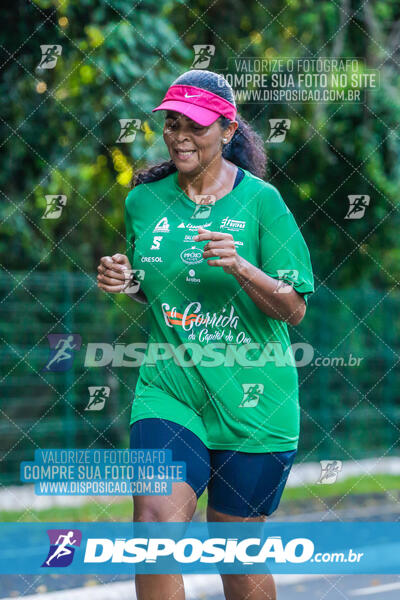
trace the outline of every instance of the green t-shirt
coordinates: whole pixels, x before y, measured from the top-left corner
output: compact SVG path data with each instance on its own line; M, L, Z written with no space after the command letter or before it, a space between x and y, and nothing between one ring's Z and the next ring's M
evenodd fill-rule
M205 243L193 241L199 225L211 230L232 233L239 255L272 277L290 282L307 299L314 287L309 251L293 216L275 187L244 169L244 177L234 189L212 205L194 203L179 186L177 172L151 184L140 184L129 193L126 200L127 253L140 285L148 300L147 310L150 324L148 344L140 369L131 414L131 424L139 419L153 417L168 419L191 429L209 449L228 449L246 452L263 452L284 451L297 448L299 432L298 378L286 323L269 317L259 309L231 274L225 273L222 267L211 266L201 257Z

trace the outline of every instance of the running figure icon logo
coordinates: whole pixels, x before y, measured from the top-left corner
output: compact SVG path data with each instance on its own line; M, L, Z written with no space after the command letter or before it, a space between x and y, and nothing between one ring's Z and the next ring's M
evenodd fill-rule
M264 389L264 385L259 383L254 383L256 384L250 383L252 384L242 384L243 392L243 397L239 407L246 407L248 408L257 406L261 395L263 394Z
M56 65L58 59L61 55L62 51L62 46L53 44L51 45L40 45L42 56L39 64L36 68L45 69L53 69Z
M297 281L298 283L299 271L294 269L277 269L278 279L278 283L277 287L274 291L274 293L287 293L291 292L291 289Z
M215 53L215 45L193 45L193 49L195 56L192 63L191 68L196 69L205 69L209 66L211 58Z
M290 129L291 121L290 119L269 119L270 129L270 133L267 142L274 143L280 143L284 141L287 133Z
M321 471L319 479L316 483L319 484L330 484L335 483L340 472L342 468L342 461L338 460L320 460Z
M141 120L132 118L133 119L119 119L120 127L121 128L119 136L115 143L129 143L134 141L136 137L137 132L140 131L141 125Z
M44 562L40 567L51 567L56 568L69 566L72 562L75 552L75 548L80 546L82 538L82 534L80 530L56 529L47 530L50 542L50 546L48 554Z
M97 411L103 409L105 405L106 400L110 397L110 386L89 386L88 389L90 398L85 410Z
M67 195L45 195L46 203L46 208L44 213L42 217L44 219L57 219L61 216L63 208L66 206L67 200Z
M124 270L125 286L122 293L131 294L135 294L139 292L141 283L144 279L145 275L145 271L140 269L128 269Z
M208 219L210 215L212 208L217 200L215 194L195 194L195 200L196 204L192 216L189 218L194 219Z
M81 344L81 336L78 334L50 334L47 336L50 347L50 356L47 363L41 371L63 372L68 370L72 365L74 357L74 351L80 350Z
M366 195L349 195L348 198L349 202L349 206L348 211L344 218L347 219L360 219L364 216L366 208L370 203L370 196Z

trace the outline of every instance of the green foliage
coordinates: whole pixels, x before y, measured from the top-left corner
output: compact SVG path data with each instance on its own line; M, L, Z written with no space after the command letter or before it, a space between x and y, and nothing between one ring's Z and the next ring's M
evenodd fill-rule
M0 483L6 485L19 483L19 461L32 459L36 448L123 448L128 446L129 419L139 368L131 349L124 357L127 362L121 367L122 350L132 343L146 343L148 336L148 308L121 294L105 294L97 288L94 274L55 272L34 273L20 271L4 276L0 281L0 338L4 341L0 359L2 386L0 436L4 450ZM400 292L384 295L379 291L367 287L357 290L321 290L311 301L306 317L299 326L290 328L291 343L310 344L314 352L308 363L298 368L301 415L301 442L296 460L307 462L330 458L349 460L398 453L398 441L400 370L396 369L400 348L398 335ZM49 356L48 333L80 334L82 347L75 352L72 367L64 372L43 372ZM87 350L90 343L110 344L120 357L103 366L86 365ZM112 389L104 410L86 412L89 386L108 385ZM350 364L350 356L361 359L358 365ZM366 437L365 423L374 434ZM342 361L323 363L321 359L337 359ZM295 355L298 361L302 360L302 350ZM327 324L327 315L334 316Z
M151 112L173 79L191 67L193 43L213 43L217 49L209 68L218 72L226 69L230 57L278 58L283 57L357 57L380 72L380 91L368 93L365 104L241 104L240 111L267 140L269 118L284 117L292 119L291 133L284 144L268 144L270 182L275 184L294 213L310 247L318 285L345 286L368 280L378 286L389 287L399 278L398 251L393 249L399 224L397 193L400 178L398 121L400 109L398 61L395 56L399 17L399 3L380 1L354 8L325 2L292 2L283 9L278 2L248 4L242 0L213 3L162 0L136 4L123 0L111 2L38 0L3 9L3 20L8 23L2 53L4 72L1 97L3 128L0 218L3 222L0 249L8 269L93 271L99 256L124 250L123 203L132 169L167 157L161 134L162 115ZM371 203L363 220L344 220L349 194L370 194ZM46 194L66 194L68 203L61 220L42 220ZM133 143L117 144L120 118L139 118L143 124ZM63 52L54 69L38 69L41 44L60 44Z
M177 76L181 71L179 64L188 53L173 28L160 18L154 18L155 3L146 3L146 8L136 7L127 1L94 3L71 1L58 10L58 3L42 1L5 10L4 19L9 23L2 59L7 62L1 98L3 119L3 167L1 177L2 200L0 208L0 217L3 222L0 249L8 268L25 268L80 270L93 272L99 256L125 250L123 205L133 166L156 159L162 152L159 135L154 133L157 123L151 111L170 81L171 74ZM117 144L121 118L138 118L144 123L146 134L139 132L134 144ZM66 194L67 206L60 220L42 220L47 194ZM62 53L54 69L38 69L41 44L61 44ZM167 60L162 59L169 51L171 55Z
M266 139L268 134L268 119L276 117L292 120L290 134L284 144L267 144L269 159L269 178L278 188L294 214L310 247L317 285L336 287L352 286L367 280L380 287L392 287L400 275L398 251L394 249L399 223L397 190L400 182L398 121L400 112L398 41L400 9L398 3L381 1L359 5L311 0L300 2L296 0L286 5L274 1L266 3L222 2L209 6L206 17L199 20L182 38L187 45L206 42L215 45L216 51L209 68L224 71L229 57L283 58L356 57L365 62L367 69L377 69L380 75L380 90L366 94L365 103L351 104L249 104L240 106L240 111ZM362 220L345 220L349 194L370 194L370 206ZM174 11L171 16L177 31L186 31L190 9Z

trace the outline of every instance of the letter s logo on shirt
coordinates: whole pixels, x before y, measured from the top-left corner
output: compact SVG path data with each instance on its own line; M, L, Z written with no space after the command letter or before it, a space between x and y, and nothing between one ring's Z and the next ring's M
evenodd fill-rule
M151 247L150 248L151 250L155 250L160 248L160 243L163 238L163 236L154 236L153 238L153 242Z

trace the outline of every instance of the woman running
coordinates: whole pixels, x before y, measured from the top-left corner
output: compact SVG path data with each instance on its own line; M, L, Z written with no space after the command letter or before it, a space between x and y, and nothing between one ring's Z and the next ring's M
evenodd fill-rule
M275 187L264 181L266 159L261 138L238 116L232 88L221 75L208 71L190 70L176 79L155 111L166 110L163 137L171 159L138 173L126 201L127 256L120 254L100 259L98 285L103 291L117 293L125 290L125 273L133 268L141 287L132 297L146 304L150 322L149 342L139 373L131 415L131 448L171 448L174 461L186 461L186 482L174 483L171 496L134 496L134 521L191 521L199 498L208 487L208 521L262 521L276 510L297 451L299 431L298 377L286 324L297 325L305 316L307 297L314 289L309 251L292 214ZM227 600L272 600L277 596L272 575L226 575L221 575ZM136 575L136 587L139 600L181 600L185 598L181 575Z

